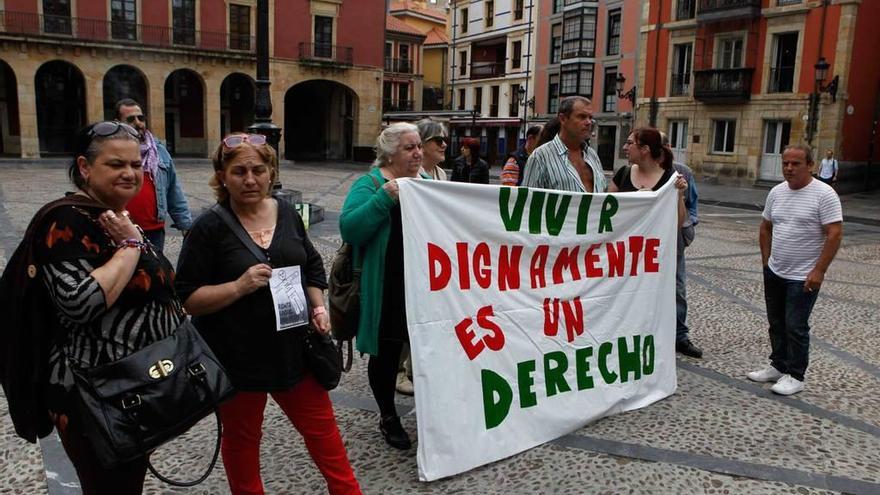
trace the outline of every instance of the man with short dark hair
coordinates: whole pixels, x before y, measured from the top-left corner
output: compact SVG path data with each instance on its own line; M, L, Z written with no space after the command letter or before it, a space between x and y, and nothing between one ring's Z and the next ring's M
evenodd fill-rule
M116 120L128 123L138 131L144 178L142 190L128 203L127 208L133 221L143 229L146 238L160 251L164 249L165 233L165 221L169 216L174 221L174 226L185 234L191 227L192 219L187 202L177 177L173 161L165 146L157 140L147 128L145 116L138 102L127 97L116 103Z
M542 129L541 126L531 126L527 131L524 145L510 155L501 172L500 177L502 185L509 186L517 186L521 185L528 158L535 149Z
M607 184L598 155L585 143L592 133L593 125L591 103L589 99L579 96L573 96L562 99L557 116L560 122L560 131L551 141L537 148L528 159L524 175L521 184L525 186L573 192L604 192Z
M770 391L782 395L792 395L803 390L809 355L809 318L825 274L836 254L842 239L842 210L839 198L831 186L814 179L811 174L813 163L811 147L804 145L789 145L783 151L782 164L785 181L774 187L768 194L759 233L759 241L763 266L764 289L771 347L770 365L761 370L748 373L748 379L758 382L775 382Z

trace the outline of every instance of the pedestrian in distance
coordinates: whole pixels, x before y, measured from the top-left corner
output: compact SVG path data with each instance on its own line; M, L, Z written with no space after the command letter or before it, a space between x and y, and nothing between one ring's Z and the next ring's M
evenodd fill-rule
M813 159L811 147L803 144L788 145L783 151L782 162L784 181L773 188L768 195L762 215L759 238L763 270L764 290L771 348L770 365L760 370L748 373L748 379L758 382L775 382L770 391L782 395L792 395L805 389L805 374L809 363L810 328L809 318L828 269L838 250L843 236L842 209L839 198L830 185L812 178Z
M537 146L538 139L541 132L541 126L531 126L526 132L526 138L524 143L519 149L512 153L503 167L500 177L502 186L517 186L521 185L526 165L528 158Z
M182 187L178 181L174 163L167 149L147 128L145 115L139 103L132 99L126 98L116 103L116 119L121 122L125 122L137 130L140 143L141 158L144 174L143 186L140 192L130 203L128 207L133 221L143 229L148 240L160 251L164 249L166 220L170 218L173 222L173 226L185 235L192 225L192 217Z
M560 131L561 125L558 117L554 116L548 120L548 122L543 126L536 144L536 149L553 140Z
M524 186L572 192L585 192L596 193L605 191L606 183L599 157L594 150L587 145L593 126L591 103L589 99L579 96L573 96L562 99L557 115L561 128L551 141L537 148L528 159L522 183Z
M396 381L402 348L409 340L405 308L403 262L403 239L398 180L405 178L431 178L419 173L422 165L422 145L417 126L407 123L396 123L388 127L378 136L375 148L376 158L370 171L354 182L345 200L340 217L340 231L342 239L354 247L356 260L362 260L359 325L356 342L358 351L369 355L368 372L369 383L380 411L379 429L386 442L394 448L405 450L411 447L411 439L402 426L394 402Z
M463 182L485 184L489 184L489 165L479 156L480 150L480 143L478 139L469 137L462 139L462 144L460 150L460 156L454 160L451 180L457 182Z
M817 178L824 183L833 187L836 183L838 179L839 166L838 162L834 157L833 150L829 148L826 151L826 157L821 160Z
M195 324L226 370L238 393L218 408L223 429L221 454L232 494L264 493L260 469L260 449L264 412L269 394L302 436L309 453L325 480L331 494L361 494L337 426L329 394L315 379L306 365L306 337L309 325L322 335L330 332L330 320L324 306L323 291L327 286L322 258L309 239L303 223L292 204L270 196L278 173L276 154L263 135L236 133L225 136L213 156L214 174L210 181L219 205L199 216L180 251L176 288ZM290 280L290 287L283 291L270 288L270 279Z
M673 169L686 180L687 186L684 196L684 201L687 212L684 222L678 232L677 247L676 282L676 314L677 318L676 345L676 350L684 355L696 358L702 358L702 350L693 344L689 337L689 328L687 324L687 312L686 269L685 250L693 241L695 237L695 227L699 223L698 214L698 193L694 176L692 170L683 163L673 161ZM666 134L661 132L663 145L668 147L669 143Z
M65 451L72 462L84 494L141 494L148 462L147 455L126 461L111 469L103 466L87 430L87 418L81 414L72 369L87 370L122 359L168 336L186 319L172 283L174 276L171 263L146 240L143 231L130 219L127 207L142 188L144 174L137 130L124 123L112 121L91 124L77 134L69 174L77 192L42 208L33 219L20 248L12 257L0 284L8 327L4 327L3 384L16 431L31 442L49 433L54 425ZM29 344L27 348L7 345L12 341ZM9 294L8 280L18 279Z

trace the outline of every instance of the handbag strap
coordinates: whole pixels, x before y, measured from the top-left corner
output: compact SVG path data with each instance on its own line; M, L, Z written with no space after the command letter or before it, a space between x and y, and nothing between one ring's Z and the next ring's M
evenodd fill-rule
M210 463L204 473L197 479L193 481L177 481L166 477L159 473L148 458L147 466L149 470L156 478L165 483L173 486L184 487L192 487L197 485L206 480L213 470L219 455L220 451L222 436L222 427L219 410L215 409L215 417L217 425L217 435L213 454Z
M230 229L241 242L254 256L259 262L269 264L268 258L263 250L259 249L244 229L240 222L235 218L220 204L216 203L209 210L219 217Z

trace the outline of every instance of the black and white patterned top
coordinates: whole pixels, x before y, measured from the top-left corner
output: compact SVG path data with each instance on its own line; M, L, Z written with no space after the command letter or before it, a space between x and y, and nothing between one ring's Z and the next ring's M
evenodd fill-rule
M49 359L49 404L55 410L66 410L67 396L73 382L67 363L89 368L117 360L171 334L186 317L173 288L174 272L168 260L161 253L150 251L142 252L133 275L115 303L108 309L102 289L90 273L111 259L116 251L115 245L96 220L102 210L71 206L55 208L45 219L35 238L35 257L41 269L41 275L57 315Z

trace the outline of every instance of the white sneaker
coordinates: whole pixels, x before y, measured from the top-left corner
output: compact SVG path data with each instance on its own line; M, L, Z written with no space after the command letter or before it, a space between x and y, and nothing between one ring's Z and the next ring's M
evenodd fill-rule
M405 372L399 372L397 376L396 388L397 392L406 395L410 396L414 395L414 386L411 380L407 376Z
M775 382L781 378L783 374L771 365L770 365L765 368L761 370L757 371L749 372L746 376L751 380L757 382Z
M800 392L805 388L804 382L796 379L785 373L771 388L771 391L777 394L787 396Z

